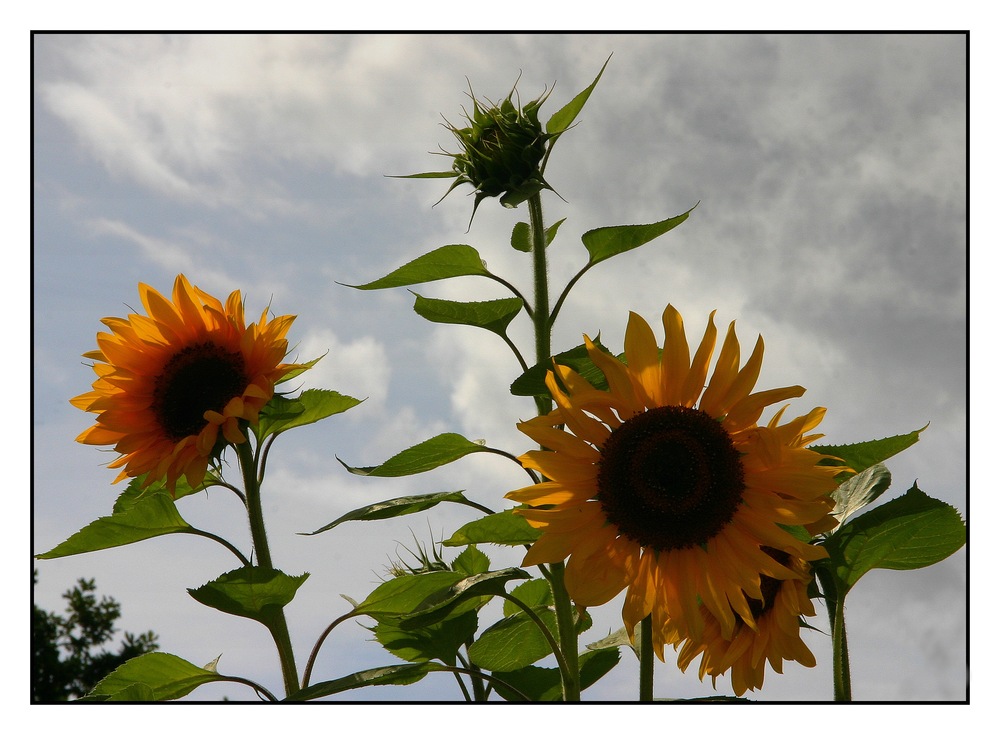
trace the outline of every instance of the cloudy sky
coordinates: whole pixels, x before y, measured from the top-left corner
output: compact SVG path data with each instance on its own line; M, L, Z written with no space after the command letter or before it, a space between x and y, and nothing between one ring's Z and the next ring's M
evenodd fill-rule
M469 84L480 97L501 98L516 84L524 101L557 82L543 120L590 83L609 54L612 60L578 123L556 146L546 177L563 198L546 197L547 222L567 218L550 252L550 276L556 293L585 261L579 235L597 226L658 221L700 204L686 223L661 239L594 269L579 282L556 324L555 349L565 349L596 333L618 350L630 309L655 323L667 302L676 305L695 332L714 308L720 326L734 320L747 348L762 333L767 345L759 387L804 385L797 409L826 406L825 443L849 443L927 428L918 445L889 462L895 497L914 483L967 515L966 44L962 35L425 35L161 36L39 35L34 38L34 552L46 551L110 509L120 489L101 452L73 441L93 420L67 403L93 380L80 354L94 348L100 318L137 308L139 281L167 292L178 272L217 296L243 290L250 313L298 314L291 336L299 357L327 356L303 382L368 399L348 413L283 437L271 453L264 503L275 564L290 574L312 573L288 611L300 666L324 626L370 592L403 546L446 535L474 517L467 508L442 508L390 522L349 524L320 536L300 536L361 505L407 494L463 489L481 503L503 508L502 493L524 483L522 471L497 456L474 457L426 475L397 479L359 478L338 464L372 465L430 436L450 430L518 454L530 446L513 424L532 415L533 404L506 391L519 366L496 336L467 327L434 325L416 316L407 290L360 292L338 284L366 282L437 246L468 242L499 273L530 291L529 259L509 247L510 228L528 213L485 202L467 232L472 201L459 189L436 206L448 182L399 180L385 176L447 168L447 160L428 153L454 145L441 116L459 123ZM233 568L230 553L202 539L169 537L88 555L40 562L36 602L53 611L78 577L89 577L123 605L122 629L158 632L162 649L201 665L221 654L220 670L281 688L277 663L263 627L201 607L184 592ZM929 570L869 573L847 600L856 699L955 700L966 694L966 566L964 550ZM832 695L829 638L812 632L806 638L820 665L768 673L759 700L826 700ZM344 624L326 644L315 675L327 679L395 661L360 627ZM183 500L179 509L189 522L248 546L248 535L233 497L216 491ZM452 679L431 677L415 687L362 690L358 699L448 699L460 696ZM471 300L503 297L501 288L474 278L414 287L423 296ZM628 653L620 666L587 694L597 700L633 699L637 666ZM711 683L658 664L656 697L711 695ZM620 600L595 611L594 639L619 626ZM252 698L246 688L212 685L194 698ZM530 327L522 315L510 332L530 352ZM519 561L501 550L487 549L498 567Z

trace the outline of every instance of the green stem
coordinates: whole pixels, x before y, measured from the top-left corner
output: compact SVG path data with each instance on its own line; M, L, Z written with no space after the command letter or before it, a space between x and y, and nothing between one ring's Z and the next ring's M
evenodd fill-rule
M639 701L653 701L653 651L652 620L651 615L643 619L640 624L640 642Z
M258 567L269 570L273 569L264 523L256 458L248 440L236 447L246 492L248 516L252 539ZM286 693L289 696L299 691L298 677L287 623L283 609L279 609L273 622L267 626L277 647Z
M540 193L528 199L531 234L535 295L535 304L532 316L534 324L536 355L536 364L544 364L551 359L551 322L549 306L546 254L546 240ZM580 701L580 689L578 646L578 637L573 604L565 587L564 578L564 563L551 564L549 579L553 592L560 647L563 661L560 666L562 677L564 701ZM538 395L535 399L539 415L544 415L552 410L552 402L550 398Z
M852 700L850 670L847 637L844 616L844 597L838 595L832 613L833 660L834 678L834 699L838 702L848 702Z

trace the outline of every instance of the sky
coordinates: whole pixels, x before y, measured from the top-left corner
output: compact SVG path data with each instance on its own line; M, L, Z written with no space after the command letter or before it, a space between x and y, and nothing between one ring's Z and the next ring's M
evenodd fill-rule
M111 509L119 491L107 455L73 440L93 419L68 403L94 379L81 354L94 348L100 319L137 308L139 281L166 292L179 272L217 297L241 289L250 313L297 314L290 336L297 358L327 355L301 382L367 399L352 411L282 437L271 452L263 500L275 565L290 574L311 573L287 612L300 663L325 625L373 590L396 555L453 531L475 515L456 505L385 522L347 524L323 535L302 536L358 506L405 495L459 489L488 506L505 507L502 494L523 484L523 471L500 457L478 455L428 474L392 479L356 477L339 464L371 465L438 433L455 432L517 454L531 447L514 425L534 412L532 401L508 394L519 365L496 336L468 327L431 324L414 313L407 289L363 292L340 285L365 283L438 246L460 242L476 247L491 270L531 291L530 259L508 246L511 227L528 215L485 200L469 227L472 199L460 188L435 205L450 182L391 179L392 175L446 169L450 159L430 154L455 145L442 120L460 124L470 85L479 98L502 99L516 85L524 102L556 86L542 109L543 121L590 83L610 54L610 63L575 127L560 140L547 168L546 220L566 219L549 251L551 288L557 291L586 262L579 236L594 227L659 221L697 206L688 221L658 240L590 271L572 291L555 328L556 351L578 345L585 331L619 351L630 309L656 325L667 302L676 306L696 334L714 309L718 326L734 321L746 352L760 333L767 343L759 388L801 384L808 390L791 408L827 407L823 443L844 444L925 429L917 445L887 462L894 481L884 501L918 486L968 516L967 51L963 35L459 34L449 35L40 35L34 37L33 391L32 552L44 552ZM122 630L157 632L162 650L202 665L221 654L220 671L280 687L278 663L262 626L200 606L185 593L233 568L230 553L202 538L166 537L86 555L37 562L36 603L61 611L61 593L85 576L123 605ZM846 603L856 700L965 700L967 683L967 569L965 549L932 568L908 572L871 571L852 592ZM832 695L829 636L805 633L819 665L768 673L756 700L828 700ZM331 678L396 661L359 626L343 625L326 641L315 677ZM178 503L185 520L249 548L248 534L233 498L220 491L199 494ZM361 689L353 699L454 699L460 695L451 678L431 676L416 686ZM414 286L420 295L464 301L504 297L503 288L476 278ZM669 657L656 671L656 697L712 695L712 683L678 671ZM637 663L626 651L621 665L584 695L602 701L634 699ZM594 610L593 641L620 626L620 599ZM253 698L243 686L211 685L195 691L193 699ZM522 314L510 334L530 352L530 326ZM518 554L490 547L495 569L519 563Z

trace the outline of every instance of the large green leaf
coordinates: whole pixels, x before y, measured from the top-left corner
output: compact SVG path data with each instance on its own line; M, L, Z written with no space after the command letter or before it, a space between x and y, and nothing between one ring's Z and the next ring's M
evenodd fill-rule
M347 521L359 521L381 520L424 511L437 505L442 502L452 502L466 505L470 504L461 491L454 492L442 492L422 495L401 497L383 501L350 511L337 519L312 532L300 535L312 535L327 531Z
M292 601L297 590L308 577L308 573L293 577L278 570L255 567L243 567L225 574L197 589L188 589L188 593L197 601L205 605L226 613L256 620L268 626L276 621L282 608Z
M344 395L332 390L318 389L304 390L297 398L288 398L281 396L274 396L262 410L256 434L261 438L297 427L317 422L330 416L344 412L360 404L363 400Z
M586 103L601 77L611 57L609 55L597 76L589 86L575 96L571 101L552 116L546 124L546 133L552 135L559 135L570 127Z
M154 492L124 503L119 511L94 521L51 550L35 557L41 559L51 559L120 546L171 533L189 532L191 527L179 514L171 497L165 492Z
M443 546L460 546L472 544L490 543L507 546L518 546L532 543L541 536L541 531L530 526L522 516L516 515L509 509L473 521L462 526L451 537L443 542Z
M490 451L484 444L471 441L455 433L446 433L434 437L407 449L392 457L380 465L371 467L352 467L340 461L348 471L362 476L396 477L422 473L457 460L472 453Z
M486 670L497 672L510 672L523 668L552 654L551 646L545 636L534 621L522 610L502 619L483 632L469 648L470 662ZM558 636L554 611L549 606L538 606L532 610L546 626L554 638Z
M510 595L530 607L550 606L554 604L551 586L547 580L538 578L529 580L511 590ZM521 609L518 605L510 600L504 599L503 614L508 617L517 614Z
M808 447L813 451L841 459L849 467L857 472L861 472L903 451L917 442L922 431L927 428L926 425L920 429L904 434L880 439L846 445L819 445Z
M422 574L394 577L384 582L369 594L367 598L356 607L354 612L359 615L367 615L380 622L387 620L395 625L400 618L420 608L428 598L440 599L455 584L466 577L462 573L451 571L435 571Z
M461 324L479 327L504 337L508 325L524 307L521 298L507 298L481 302L458 302L424 297L418 294L414 294L416 298L414 309L416 313L428 320L436 323Z
M284 701L306 701L368 686L385 685L408 685L421 680L427 673L446 670L442 665L431 662L404 664L376 668L354 673L344 677L311 685L288 697Z
M517 567L464 577L446 589L440 590L426 597L413 612L400 620L399 625L404 629L413 629L435 623L457 610L460 603L472 603L478 606L481 598L493 596L504 592L507 583L514 580L530 578L529 572Z
M93 690L79 701L163 701L177 699L186 695L202 684L228 680L216 672L213 666L202 668L171 654L160 652L150 652L128 660L99 682Z
M589 266L595 265L614 256L637 248L664 234L685 221L693 208L682 214L656 223L641 225L624 225L599 228L584 233L582 240L590 255Z
M558 669L529 666L519 670L510 672L495 672L494 677L525 694L531 701L558 701L562 699L561 677ZM619 651L614 647L584 653L579 657L581 689L586 689L595 683L617 665L620 659ZM521 699L502 684L495 684L495 691L506 700L516 700Z
M875 568L903 570L926 567L946 558L963 546L966 538L966 529L956 509L941 501L928 496L914 484L906 494L855 518L842 526L822 543L830 555L830 563L844 594L867 572Z
M455 244L441 247L421 256L393 271L387 275L366 284L350 287L362 290L384 289L411 285L466 275L489 275L478 252L471 245Z
M455 665L458 650L473 637L478 627L478 613L474 610L468 610L457 616L451 616L431 625L415 629L404 629L389 620L377 623L373 630L376 640L389 652L407 661L416 662L433 660L437 659L451 666Z

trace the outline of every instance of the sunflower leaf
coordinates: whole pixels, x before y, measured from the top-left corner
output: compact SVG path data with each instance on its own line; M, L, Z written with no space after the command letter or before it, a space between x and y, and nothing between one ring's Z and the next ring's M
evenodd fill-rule
M514 580L530 578L529 572L517 567L487 572L464 577L447 588L426 597L412 613L401 618L399 624L402 629L413 629L436 623L458 610L463 609L471 604L477 607L484 601L479 598L488 598L503 592L507 583Z
M373 290L406 286L466 275L478 275L485 276L489 274L478 252L469 245L455 244L438 248L409 262L385 276L365 284L357 285L343 284L361 290Z
M302 535L315 535L329 530L345 522L358 520L365 521L386 519L419 512L433 507L442 502L451 502L468 505L470 504L461 491L454 492L443 492L421 495L401 497L383 501L350 511L328 524L312 532L298 534Z
M396 477L412 475L422 473L452 462L473 453L493 451L481 443L471 441L455 433L441 434L400 452L379 465L371 467L352 467L337 458L349 472L363 476Z
M366 615L380 622L387 621L397 625L400 618L415 611L429 598L443 596L450 587L466 577L462 573L451 571L435 571L422 574L408 575L390 578L371 592L365 600L355 607L354 612L359 615Z
M409 662L418 662L436 659L452 666L456 664L457 653L462 646L473 637L478 627L478 613L474 610L468 610L459 615L446 618L436 623L421 628L405 630L392 622L387 620L377 623L373 630L376 640L390 653Z
M79 701L84 702L113 701L164 701L178 699L186 695L202 684L227 680L212 669L200 667L176 656L162 652L150 652L128 660L99 682L92 691Z
M510 509L492 514L467 523L460 528L448 539L442 542L442 546L460 546L474 544L489 543L506 546L519 546L532 543L541 536L541 531L530 526L522 516L516 515Z
M832 567L844 594L867 572L876 568L902 570L924 568L945 559L965 544L966 528L956 509L942 501L929 497L914 484L906 494L890 501L844 524L824 541L823 545L829 554Z
M523 307L521 298L509 298L480 302L459 302L428 298L415 293L416 300L414 306L415 312L431 322L450 324L461 324L483 328L503 337L510 322L519 314Z
M428 661L426 662L403 664L376 668L354 673L344 677L311 685L288 697L283 701L306 701L336 694L368 686L389 685L407 685L417 682L429 673L439 671L446 671L443 665Z
M51 559L121 546L166 534L190 531L191 527L179 514L171 497L165 492L155 492L141 497L111 515L97 519L49 551L35 557L41 559Z
M510 243L515 250L526 253L531 251L532 246L530 225L525 222L517 222L512 231Z
M901 452L914 444L919 440L919 435L928 427L926 426L906 434L846 445L815 445L808 448L816 452L843 460L846 465L857 472L861 472ZM821 464L840 464L829 460L822 460Z
M497 672L492 675L505 684L495 684L495 691L506 700L520 700L521 696L503 685L507 684L532 701L559 701L562 697L561 675L558 669L528 666L516 671L506 672ZM581 689L587 689L615 667L620 661L619 651L613 647L581 654L579 658Z
M557 136L566 131L570 126L583 108L600 79L611 58L610 54L597 76L590 85L579 93L566 105L555 113L547 122L545 128L548 135Z
M486 670L494 672L511 672L532 664L551 654L552 650L545 636L534 621L522 610L502 619L481 633L468 650L470 662ZM532 610L546 626L554 637L558 635L554 610L547 606L538 606Z
M307 573L294 577L277 570L258 567L242 567L223 575L197 589L187 589L190 596L200 603L226 613L259 621L269 627L278 620L281 609L292 601L296 592L308 577Z
M259 438L286 431L292 428L307 425L346 411L360 404L363 400L344 395L332 390L310 389L302 392L298 397L292 398L275 395L261 411L257 431Z
M552 361L571 368L597 389L606 390L608 386L605 376L589 357L586 346L582 344L569 350L559 353L550 360L531 367L511 384L510 391L513 395L529 397L540 396L549 396L549 390L545 383L547 373L552 369ZM594 342L595 346L610 355L610 351L601 345L599 333Z
M891 483L891 475L885 465L877 464L843 481L831 495L836 503L833 513L838 522L838 527L844 523L853 514L879 497L887 490Z
M605 227L591 230L583 234L582 240L590 255L588 267L595 265L614 256L637 248L664 234L685 221L694 207L685 213L656 223L641 225L625 225Z

